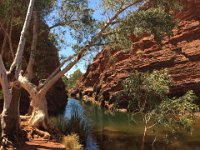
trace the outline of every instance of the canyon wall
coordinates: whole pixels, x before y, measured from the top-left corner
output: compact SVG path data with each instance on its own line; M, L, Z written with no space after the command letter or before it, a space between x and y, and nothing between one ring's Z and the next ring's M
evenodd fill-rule
M95 99L103 103L107 100L110 104L115 100L115 96L122 88L121 84L123 79L127 77L132 70L136 69L143 72L155 69L161 70L167 68L173 80L173 86L170 87L170 91L171 95L175 96L179 96L183 94L189 90L194 90L196 94L200 97L200 14L200 0L188 0L184 1L185 7L182 12L177 13L176 16L180 21L180 22L177 28L173 30L174 36L169 38L167 37L162 41L162 46L158 46L151 36L144 37L139 39L132 37L132 46L130 51L122 50L118 48L106 48L99 54L95 57L92 64L88 68L86 72L77 86L79 91L81 91L83 95L86 94L95 97Z

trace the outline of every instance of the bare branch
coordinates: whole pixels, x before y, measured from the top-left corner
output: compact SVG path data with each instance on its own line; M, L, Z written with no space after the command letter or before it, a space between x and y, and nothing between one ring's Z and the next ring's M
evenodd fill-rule
M156 123L152 125L147 127L147 129L151 129L152 128L156 125L158 124Z
M7 41L7 37L4 32L4 36L3 43L1 49L1 53L2 57L3 57L5 50Z
M26 70L26 75L28 79L29 80L31 81L33 77L33 67L35 63L35 56L37 44L38 38L38 19L37 12L35 11L33 11L33 37L31 47L30 57L29 60Z
M23 53L26 39L25 36L27 30L29 26L31 20L32 14L33 9L35 0L30 0L30 1L26 17L23 28L21 34L20 39L17 50L15 58L10 68L9 72L13 72L11 71L16 68L15 73L16 78L18 78L18 72L19 74L21 64L22 58Z
M52 74L51 72L51 75L46 79L44 83L40 85L41 86L37 88L40 89L50 81L60 70L61 72L61 67L63 67L66 63L74 58L77 54L74 54L74 55L67 57L56 69Z
M10 28L8 24L7 25L6 29L4 28L2 23L0 21L0 28L3 30L4 34L4 40L7 41L7 38L9 42L9 46L11 54L11 55L14 61L14 52L12 42L12 36L13 22L13 9L11 13L10 24ZM1 54L3 57L3 55L5 51L5 46L3 42ZM6 44L6 42L4 43Z
M22 75L22 70L19 74L18 81L19 81L21 86L28 92L30 96L32 96L36 95L37 91L37 89L35 85L30 82L27 78Z
M43 30L41 32L40 31L38 35L41 36L46 33L50 31L51 29L61 26L70 26L70 24L66 22L59 22L55 24L48 28L49 29ZM70 22L74 22L78 20L73 20Z
M5 67L3 63L2 57L0 54L0 82L2 87L4 99L4 104L3 108L5 108L2 110L7 110L9 108L11 101L12 97L11 92L9 88L8 78L7 75Z
M15 58L14 54L15 56L12 43L12 38L13 24L13 7L12 9L10 23L10 27L9 34L5 34L8 36L10 51L11 51L11 55L14 61L14 56Z

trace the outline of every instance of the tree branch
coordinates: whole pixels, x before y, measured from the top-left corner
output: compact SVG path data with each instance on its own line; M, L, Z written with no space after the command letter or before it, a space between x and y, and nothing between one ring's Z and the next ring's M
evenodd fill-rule
M6 42L8 37L9 46L12 58L14 61L14 52L12 42L12 36L13 22L13 9L11 13L10 24L10 28L8 24L7 23L7 28L6 29L4 28L2 23L0 21L0 26L4 33L4 38ZM3 55L5 51L5 46L3 42L1 54L3 58Z
M9 42L10 52L11 50L11 55L14 61L14 56L15 58L14 54L15 56L12 43L12 38L13 24L13 9L12 7L11 18L10 23L10 27L9 34L7 34Z
M33 77L33 67L35 63L35 55L37 46L38 36L38 19L37 12L35 11L33 11L33 36L32 40L31 49L29 60L26 70L26 77L29 78L27 79L31 81Z
M30 0L30 1L26 17L23 28L21 34L20 39L17 50L15 58L10 68L9 72L10 72L14 71L12 70L16 68L15 73L15 77L17 80L20 69L22 59L25 43L26 40L25 35L29 26L32 15L34 4L35 0Z
M66 22L59 22L55 24L48 28L49 29L43 30L41 32L40 31L38 35L41 36L45 33L50 31L51 29L61 26L70 26L70 24ZM73 20L70 22L74 22L78 20Z
M25 77L22 75L22 71L21 70L19 74L18 81L19 81L21 86L28 92L31 97L35 95L36 95L37 91L37 87L33 84Z
M0 82L2 87L4 99L4 103L3 110L5 111L9 108L11 101L12 97L11 92L9 88L8 78L7 75L5 67L3 63L2 57L0 54Z
M1 56L3 57L5 50L7 41L7 37L4 32L4 36L3 43L1 49Z
M38 89L40 89L50 81L60 70L61 72L61 66L62 68L65 64L66 63L75 57L77 54L75 54L73 55L68 57L57 67L53 73L51 73L51 75L46 79L44 83L39 86Z
M88 44L83 47L74 59L75 60L73 60L62 70L56 74L47 82L46 82L40 90L39 93L40 91L40 93L45 95L47 92L58 80L59 79L68 71L82 58L90 47L99 39L107 28L112 24L114 20L118 18L119 14L120 14L127 9L137 3L139 2L137 1L136 1L132 3L124 7L123 7L114 14L113 17L108 20L108 21L101 29L91 40Z

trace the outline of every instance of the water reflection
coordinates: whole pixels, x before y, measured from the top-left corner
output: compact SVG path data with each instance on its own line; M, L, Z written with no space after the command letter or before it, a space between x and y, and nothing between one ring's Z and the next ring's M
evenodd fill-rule
M86 140L86 145L85 143L86 150L99 150L99 148L94 139L93 134L91 128L92 128L92 124L91 120L87 117L86 112L82 105L81 106L80 101L76 100L71 98L71 99L68 100L68 103L65 109L64 115L65 119L70 120L74 115L78 115L78 116L81 120L80 124L84 125L84 129L86 133L87 131ZM75 113L77 114L74 114Z
M82 123L87 127L86 148L88 150L140 150L140 143L143 131L143 124L133 125L127 113L112 113L102 109L95 105L89 104L84 104L77 100L73 99L69 99L69 100L64 113L65 118L70 120L75 112L79 115L81 119L81 123ZM185 133L179 133L179 140L171 140L174 142L166 144L166 142L161 140L161 141L155 143L154 150L169 150L173 149L180 150L200 150L200 129L196 128L193 135L189 135ZM148 150L154 149L151 145L154 138L153 133L149 132L145 145L145 149ZM176 135L172 138L176 139Z

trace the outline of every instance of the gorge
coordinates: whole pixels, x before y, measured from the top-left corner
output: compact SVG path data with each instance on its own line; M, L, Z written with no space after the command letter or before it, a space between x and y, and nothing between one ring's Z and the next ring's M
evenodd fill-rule
M122 88L121 81L127 77L131 71L135 69L143 72L148 71L155 69L160 70L167 69L173 80L173 84L170 89L170 96L180 96L189 90L193 90L198 97L200 97L200 46L200 1L192 0L185 1L185 7L182 12L176 14L176 17L179 21L178 25L173 31L173 36L169 38L167 37L163 40L161 46L156 43L151 36L146 36L142 38L138 38L133 36L131 37L132 43L131 49L129 50L120 49L119 47L107 47L99 54L95 57L92 64L88 68L86 72L81 79L74 91L74 92L81 91L82 95L92 95L97 100L104 103L106 100L110 105L115 100L115 96Z

